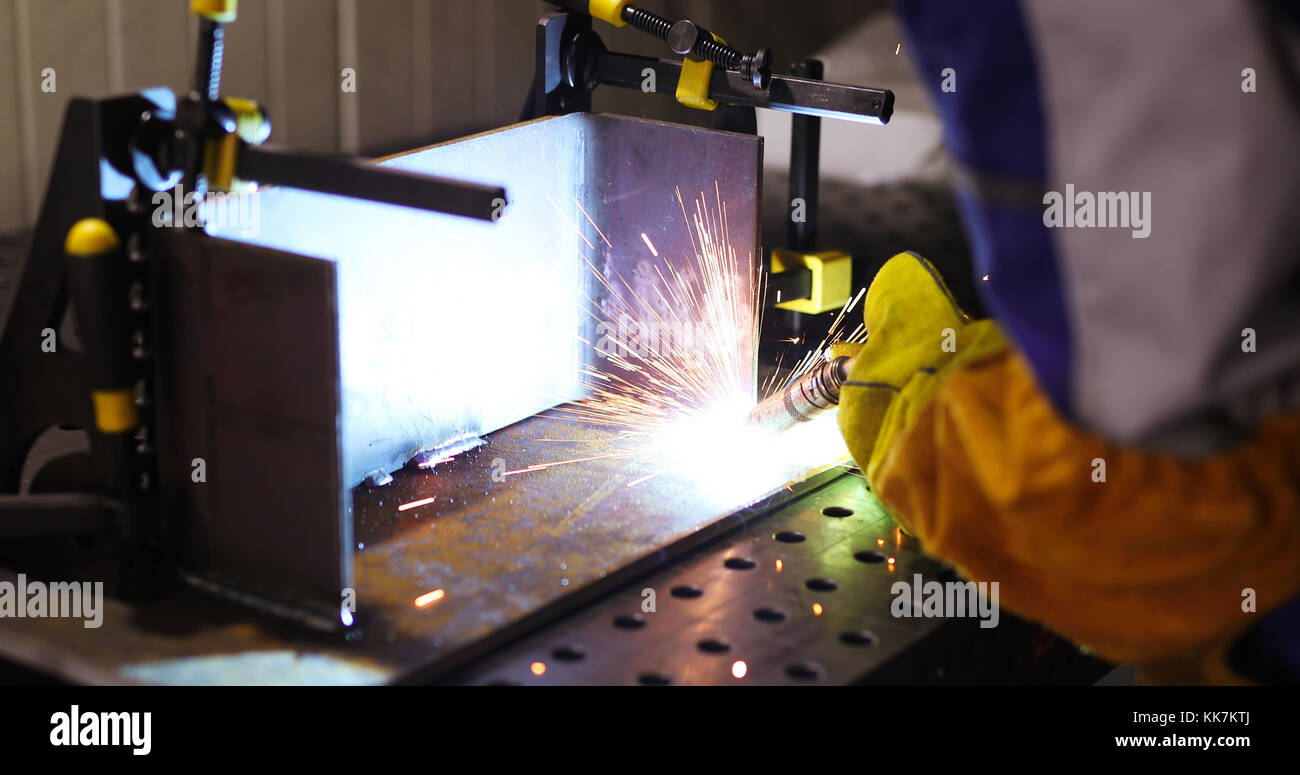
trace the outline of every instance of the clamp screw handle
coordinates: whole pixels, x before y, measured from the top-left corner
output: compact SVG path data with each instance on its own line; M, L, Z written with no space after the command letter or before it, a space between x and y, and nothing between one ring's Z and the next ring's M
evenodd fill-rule
M627 5L622 12L622 19L635 28L647 34L665 41L676 54L684 56L690 55L713 63L728 70L739 72L759 89L766 89L770 82L770 49L763 48L749 55L715 38L712 33L689 20L672 22L651 12Z

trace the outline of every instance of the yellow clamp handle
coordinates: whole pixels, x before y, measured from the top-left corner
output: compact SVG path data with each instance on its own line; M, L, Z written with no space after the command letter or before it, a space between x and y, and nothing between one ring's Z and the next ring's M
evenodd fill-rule
M68 255L76 257L93 257L108 253L118 248L121 243L114 229L106 221L96 218L87 218L79 221L70 229L65 239L65 251Z
M197 16L203 17L215 22L228 23L235 21L237 14L237 0L191 0L191 12Z
M589 0L588 13L594 18L602 20L616 27L627 26L622 17L624 9L631 4L631 0Z
M101 432L107 434L119 434L133 430L140 425L139 411L135 402L135 391L132 387L118 390L92 390L91 395L96 427Z
M112 434L126 433L136 428L140 421L138 408L135 403L135 392L133 387L99 389L91 387L91 400L96 427L101 433ZM110 259L111 254L120 249L121 241L112 226L102 219L86 218L75 223L66 236L64 248L67 255L74 260L104 261Z

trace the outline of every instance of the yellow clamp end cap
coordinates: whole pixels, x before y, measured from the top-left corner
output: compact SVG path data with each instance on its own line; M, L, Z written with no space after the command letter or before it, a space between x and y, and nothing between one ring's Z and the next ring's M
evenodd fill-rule
M87 218L79 221L70 229L65 241L65 252L72 256L90 257L103 254L120 247L120 241L114 230L106 221L96 218Z
M139 425L138 410L134 400L134 390L130 388L110 391L92 391L92 400L97 430L110 434L129 432Z
M776 274L795 268L808 268L811 272L811 291L808 298L776 303L778 308L809 314L818 314L841 309L852 296L852 262L851 255L842 251L826 251L806 253L784 249L774 249L771 258L771 273Z
M237 0L191 0L191 10L193 14L221 23L227 23L235 21L237 14Z
M626 22L622 19L622 15L625 8L630 5L631 0L589 0L588 13L593 17L604 21L616 27L626 26Z

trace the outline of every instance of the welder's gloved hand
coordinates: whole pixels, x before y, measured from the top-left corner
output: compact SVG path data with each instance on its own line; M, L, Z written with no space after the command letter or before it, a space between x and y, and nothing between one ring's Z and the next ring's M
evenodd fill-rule
M1065 420L1042 389L1028 360L1006 342L992 321L968 322L931 266L917 255L902 254L885 263L866 298L865 317L869 336L841 394L840 426L850 448L888 512L932 554L954 567L963 578L1000 583L1000 607L1037 621L1114 662L1137 662L1148 677L1161 682L1239 682L1252 679L1229 659L1234 642L1245 631L1300 593L1300 411L1272 417L1238 445L1208 457L1187 459L1109 441Z
M839 346L832 355L859 355L841 392L839 424L851 454L874 484L874 474L892 446L949 372L966 362L1004 346L1004 339L993 320L973 321L961 311L936 269L927 259L913 253L901 253L890 258L878 272L866 295L863 317L868 339L861 347Z

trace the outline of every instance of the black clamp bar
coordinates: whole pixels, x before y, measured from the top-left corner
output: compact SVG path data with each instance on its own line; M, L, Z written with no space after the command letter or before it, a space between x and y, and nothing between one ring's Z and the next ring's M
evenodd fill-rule
M489 221L496 220L506 203L505 188L385 168L351 158L289 152L244 144L240 151L238 166L241 177L262 184L274 184Z
M767 90L756 88L739 73L715 69L710 85L709 97L721 103L777 110L804 115L884 125L892 118L894 103L893 91L791 76L773 75ZM640 90L646 80L644 72L648 67L655 73L654 92L674 95L682 68L681 62L618 53L593 51L596 61L594 73L598 83Z
M812 271L806 268L794 268L775 274L767 274L766 300L768 304L774 304L808 298L812 295Z

